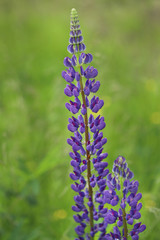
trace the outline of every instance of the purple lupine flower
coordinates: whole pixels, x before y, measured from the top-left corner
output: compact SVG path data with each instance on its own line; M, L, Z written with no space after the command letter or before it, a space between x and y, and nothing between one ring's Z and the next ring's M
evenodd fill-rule
M70 58L65 56L64 63L66 69L62 73L62 77L66 80L67 84L64 90L65 95L72 99L64 105L74 116L68 119L68 129L73 135L67 139L67 143L72 147L72 152L69 153L71 159L70 163L74 170L70 173L70 178L75 182L70 185L75 194L74 199L75 204L71 207L75 213L73 217L78 225L74 228L77 235L76 240L93 240L95 235L99 233L98 240L127 240L129 235L134 240L138 240L139 234L145 230L146 226L141 224L141 222L134 224L134 220L140 219L141 215L139 211L143 207L139 201L143 195L138 192L139 181L132 180L133 174L128 167L125 158L120 156L115 160L111 174L107 168L109 164L104 160L108 157L108 153L103 153L103 148L108 139L103 136L103 131L106 125L103 116L98 115L95 119L92 114L88 115L89 108L93 113L97 113L104 106L104 101L97 96L90 96L98 91L100 86L100 82L95 80L98 74L97 69L90 65L86 67L83 65L92 63L93 57L90 53L83 53L86 48L83 42L82 31L81 33L77 12L74 8L71 12L71 21L69 45L67 49L72 55ZM114 223L113 231L107 233L107 226ZM132 229L128 230L128 225L134 225ZM105 204L112 207L106 208ZM116 205L120 204L119 210ZM112 208L116 206L116 210Z
M69 118L68 130L74 134L74 135L67 139L68 144L72 147L72 152L70 152L71 162L73 170L70 174L70 178L75 182L70 186L76 194L74 198L75 204L71 208L75 212L74 219L79 225L74 229L79 238L75 239L93 239L95 234L99 231L105 233L107 224L103 219L108 210L104 206L104 202L102 198L104 189L106 188L106 177L110 171L107 168L108 164L105 160L109 154L103 152L103 147L107 140L101 131L106 125L103 116L98 115L95 119L92 114L88 117L88 109L90 109L96 113L103 107L104 102L95 96L90 97L90 93L94 94L99 90L100 82L95 80L95 78L98 74L97 69L92 66L85 67L86 64L90 64L93 59L92 55L89 53L84 53L85 47L80 27L77 13L75 9L72 9L71 14L70 43L67 50L72 54L72 57L65 57L64 63L66 70L62 72L62 77L68 82L63 92L72 99L64 105L70 112L76 116ZM90 228L90 232L85 232L86 224L89 224ZM100 219L102 219L102 224L98 224L94 222ZM94 197L93 193L93 189L96 189L96 193ZM95 172L92 174L92 169Z
M128 167L128 166L124 157L120 156L114 161L114 163L112 171L113 173L108 174L107 179L107 185L110 189L103 192L103 199L104 203L109 203L113 206L120 202L120 207L118 211L119 212L114 212L114 210L112 209L108 211L105 217L105 221L110 224L114 223L116 222L118 228L122 229L123 234L120 238L118 237L115 239L121 239L126 238L130 235L133 240L138 240L138 234L146 229L146 225L141 225L144 226L139 229L139 225L134 225L133 229L128 228L127 225L133 225L135 219L137 219L141 218L140 210L142 207L142 203L138 203L141 198L142 198L142 194L138 192L138 188L139 184L138 181L136 181L132 180L133 176L133 174ZM114 233L110 232L110 237L114 239ZM116 201L112 202L114 198L115 200ZM117 197L118 193L119 191L119 197L118 195ZM129 207L126 206L128 205Z

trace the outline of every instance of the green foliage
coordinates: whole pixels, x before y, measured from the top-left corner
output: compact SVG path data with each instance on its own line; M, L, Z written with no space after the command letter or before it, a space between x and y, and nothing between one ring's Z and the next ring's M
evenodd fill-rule
M67 240L74 239L74 225L71 208L73 201L73 194L70 188L71 181L68 176L70 169L68 153L70 148L66 145L67 131L67 119L69 114L64 107L66 99L63 93L65 84L61 76L63 68L63 60L67 53L66 49L68 44L69 34L69 24L70 10L74 7L78 10L87 51L94 54L94 65L99 71L99 79L102 85L100 93L105 102L103 110L107 125L104 134L108 139L105 150L109 153L108 162L111 170L113 162L119 154L124 155L140 184L140 190L143 194L143 198L142 221L147 225L147 229L141 238L154 240L159 238L160 206L160 150L159 146L160 126L160 97L159 93L160 83L159 62L160 64L159 47L160 34L159 27L160 5L158 1L126 1L109 1L67 1L38 1L2 0L0 4L0 105L0 240Z

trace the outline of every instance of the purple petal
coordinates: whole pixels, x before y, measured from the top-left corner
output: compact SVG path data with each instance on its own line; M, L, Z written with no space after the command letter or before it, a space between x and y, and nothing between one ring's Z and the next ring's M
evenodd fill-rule
M77 71L75 74L75 78L78 82L80 79L80 75Z
M89 101L87 97L87 95L85 99L86 101L86 106L89 107Z
M71 184L72 191L73 189L75 192L79 192L79 191L78 187L73 184Z
M73 66L76 66L77 64L77 59L75 55L73 55L71 61Z
M64 90L65 95L69 96L69 97L73 96L73 95L71 91L67 86Z
M90 92L90 91L89 87L86 87L85 85L84 90L84 94L88 96L89 96Z
M134 219L138 219L141 218L141 214L138 212L136 212L133 217Z
M72 206L72 210L76 212L80 212L82 210L76 206Z
M72 44L68 45L67 49L69 53L73 54L74 53L74 49Z
M67 67L72 67L71 59L69 57L65 57L67 58L64 58L64 65Z
M78 89L74 89L73 91L73 95L74 97L78 97L79 96L79 92Z
M86 114L87 110L84 104L82 104L82 107L81 112L84 116Z
M131 219L127 220L127 223L131 225L133 224L133 218L129 218Z
M91 89L91 92L95 93L96 92L97 92L100 86L100 82L98 80L93 86Z
M138 230L138 232L142 232L146 229L146 225L141 225Z
M98 104L100 110L102 108L104 104L104 103L103 99L102 101L101 99Z
M68 130L72 132L75 132L77 129L77 127L75 127L71 124L68 124Z
M64 71L62 71L62 77L65 79L66 72Z
M73 216L75 221L78 223L81 223L83 221L82 217L78 214Z
M104 129L106 125L105 122L101 122L99 126L98 124L98 128L97 126L98 130L100 130Z
M99 111L99 108L97 104L91 109L91 110L96 113Z
M72 146L74 143L71 139L67 139L67 143Z
M72 173L70 173L70 178L75 181L76 180L80 179L79 178L79 177Z

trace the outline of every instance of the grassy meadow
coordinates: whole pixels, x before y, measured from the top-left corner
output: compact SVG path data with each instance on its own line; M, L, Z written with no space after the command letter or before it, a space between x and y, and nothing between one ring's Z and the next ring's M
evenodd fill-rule
M69 55L66 49L68 45L70 13L71 8L76 8L79 14L81 27L87 51L93 54L93 66L97 68L99 72L97 80L101 81L101 87L98 94L106 102L100 113L105 116L106 126L103 132L108 141L105 148L109 155L107 160L111 170L113 162L119 155L123 155L127 160L130 168L134 173L135 177L140 183L140 190L143 195L142 221L147 225L147 230L139 236L142 240L158 240L160 233L160 100L160 2L156 0L84 0L80 1L50 0L0 0L0 240L71 240L75 238L74 229L76 225L73 220L71 207L73 203L73 192L70 187L69 173L71 169L68 153L70 149L66 142L68 136L67 125L70 114L64 107L67 98L63 92L66 84L60 73L64 70L63 61L64 57Z

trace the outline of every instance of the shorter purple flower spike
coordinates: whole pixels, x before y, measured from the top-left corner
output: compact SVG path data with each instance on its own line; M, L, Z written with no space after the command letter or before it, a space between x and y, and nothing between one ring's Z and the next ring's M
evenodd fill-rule
M107 236L113 237L110 239L126 239L129 234L133 240L138 240L139 238L138 234L142 231L144 231L146 227L144 224L141 228L141 223L134 225L133 229L128 228L127 225L133 225L135 219L139 219L141 216L140 212L139 212L142 207L142 203L137 203L142 197L142 193L137 193L139 184L138 181L130 180L133 178L133 174L128 167L125 158L120 155L114 162L112 173L108 174L107 179L107 184L110 189L103 192L103 200L104 204L107 203L113 205L111 206L117 205L120 201L120 207L118 212L114 212L113 209L109 210L105 216L105 220L108 224L117 223L117 227L112 229L114 229L113 234L112 232ZM120 228L123 227L123 236L120 236L118 232L119 232L118 228ZM118 192L121 191L121 194ZM127 213L126 211L127 208Z

